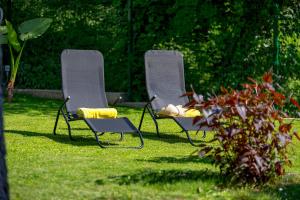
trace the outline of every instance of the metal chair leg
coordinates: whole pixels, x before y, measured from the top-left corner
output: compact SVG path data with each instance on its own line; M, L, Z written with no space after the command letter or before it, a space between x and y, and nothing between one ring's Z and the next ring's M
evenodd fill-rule
M159 131L158 123L156 119L154 118L153 117L156 128L156 132L158 137L161 137Z
M159 128L158 123L154 115L148 107L147 108L147 109L151 117L154 122L156 129L157 136L160 137Z
M68 127L68 132L70 140L74 140L74 139L71 134L71 127L68 119L66 115L63 110L61 112Z
M140 146L136 147L138 149L142 149L144 147L144 143L143 139L142 134L139 130L137 130L138 136L139 134L140 142Z
M60 107L59 108L57 114L55 123L53 131L53 134L56 135L56 131L59 118L61 111L63 115L65 120L67 123L68 127L69 131L69 135L71 134L70 131L70 126L68 122L67 121L67 119L63 111L63 109L66 104L70 99L70 96L68 96L64 101Z
M160 137L158 123L154 115L151 111L148 106L148 104L144 107L141 119L139 125L138 130L141 131L141 127L143 122L146 111L146 109L149 113L151 117L154 122L156 128L156 132L158 136L159 137Z
M122 132L120 133L120 137L119 141L123 141L124 137L124 132Z
M53 131L53 134L56 135L56 131L59 118L59 117L61 110L60 108L57 113L56 119Z
M66 121L68 128L68 133L70 140L74 140L74 139L71 134L71 127L68 121L66 119Z
M101 148L106 148L106 146L104 146L101 142L99 138L99 136L97 132L94 132L96 140L98 144ZM105 134L104 133L104 132L100 134L101 135Z
M199 144L195 144L190 136L189 132L186 130L184 130L188 139L189 143L193 146L197 147L201 146L199 145L203 143L203 141L200 141Z
M206 137L206 131L203 131L202 139L205 139Z
M143 111L142 115L139 125L138 129L140 132L141 128L143 122L144 116L146 111L147 105L146 105L143 110Z
M141 133L138 129L137 132L139 136L140 140L140 145L136 147L111 147L114 148L130 148L139 149L143 148L144 144L143 138ZM99 139L99 135L100 136L104 134L104 132L100 133L94 132L96 140L98 144L101 148L108 148L109 146L104 145L102 141ZM120 141L122 141L124 136L124 132L120 132L121 136ZM109 145L109 142L107 142L108 144L106 145Z

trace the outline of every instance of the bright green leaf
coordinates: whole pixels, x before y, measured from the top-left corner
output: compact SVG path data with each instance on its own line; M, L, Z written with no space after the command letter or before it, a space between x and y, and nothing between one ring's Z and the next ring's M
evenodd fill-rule
M9 21L6 20L7 34L8 43L18 52L21 50L21 46L18 40L16 31L14 29L12 25Z
M28 20L24 22L19 26L20 38L23 41L36 38L42 35L50 26L52 22L52 19L48 18L35 18L37 19Z

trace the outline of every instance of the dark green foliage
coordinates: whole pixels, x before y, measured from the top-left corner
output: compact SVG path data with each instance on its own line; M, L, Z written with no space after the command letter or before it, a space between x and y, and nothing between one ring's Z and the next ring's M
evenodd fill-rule
M42 1L30 0L28 1L18 1L13 3L13 22L17 23L25 18L44 16L51 16L54 20L50 30L41 38L29 44L24 55L24 64L20 74L17 86L25 88L43 88L58 89L61 87L60 66L60 54L64 48L93 49L97 49L103 52L106 66L106 74L107 85L109 90L115 90L126 91L127 85L126 81L127 77L126 60L124 62L124 56L126 56L126 41L117 39L126 37L126 30L120 28L119 19L117 14L117 10L113 7L109 1L61 1L57 0L53 1Z
M60 88L60 70L59 57L62 49L69 48L97 49L103 52L105 60L106 87L108 91L128 91L129 83L129 74L131 72L133 100L143 100L146 94L144 80L144 63L143 58L144 52L150 49L175 49L181 51L184 55L187 86L192 84L199 93L218 92L220 85L236 88L240 87L238 83L245 81L248 76L259 77L267 69L263 66L271 66L274 62L274 53L273 38L275 11L275 1L269 0L228 0L224 1L216 0L153 0L149 1L139 0L133 0L133 57L129 73L128 66L127 46L128 42L127 0L112 0L92 1L76 0L70 1L54 0L50 1L42 0L19 0L13 2L13 22L17 23L26 19L37 17L49 17L55 19L51 29L43 37L30 43L24 57L25 64L18 83L18 87L44 88ZM285 86L289 77L299 80L300 58L300 7L297 0L289 0L287 1L278 1L280 10L279 22L280 58L281 64L273 71L285 77L280 84Z

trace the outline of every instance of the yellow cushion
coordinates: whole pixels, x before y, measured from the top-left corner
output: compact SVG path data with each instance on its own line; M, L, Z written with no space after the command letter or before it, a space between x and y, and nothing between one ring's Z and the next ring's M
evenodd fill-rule
M185 111L185 113L184 117L192 117L201 116L201 114L199 110L195 109L187 109L189 110Z
M114 108L80 108L77 110L77 114L79 117L86 118L100 118L98 119L105 118L116 118L117 116L117 110Z

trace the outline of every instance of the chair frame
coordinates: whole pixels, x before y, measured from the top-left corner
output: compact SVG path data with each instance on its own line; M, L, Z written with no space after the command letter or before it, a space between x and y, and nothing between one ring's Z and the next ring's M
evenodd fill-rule
M199 127L193 124L193 117L184 117L162 116L158 115L157 111L168 104L171 103L175 105L184 105L189 102L186 96L185 99L180 99L180 95L186 93L185 87L184 72L184 68L183 55L179 51L169 50L150 50L145 53L145 67L146 85L149 101L145 104L142 115L140 121L138 130L141 130L144 117L147 111L149 113L155 125L157 135L160 136L159 128L157 120L162 119L173 119L176 123L182 130L181 132L185 132L189 142L193 146L197 146L201 145L204 141L197 142L193 141L189 132L191 130L199 132L199 131L203 131L202 139L206 137L206 131L211 130L207 127ZM164 75L169 72L165 69L172 70L173 68L175 69L174 73L169 77L168 75L166 79L179 78L175 79L177 84L175 89L173 85L165 84L171 87L169 88L161 87L160 80L154 78L156 77L163 76L160 72L164 73ZM162 67L158 64L165 63L162 65L168 67L160 71L160 68L155 68L151 69L151 66L155 66L156 61L159 67ZM168 93L170 89L171 92L169 96L173 96L172 99L168 99L165 94L169 94ZM177 94L171 93L177 90ZM156 90L159 88L163 88L163 90ZM165 82L168 83L173 83L171 82Z
M171 117L173 116L167 117L161 117L158 115L157 114L152 107L151 103L154 99L155 101L156 96L153 96L146 104L144 107L142 115L140 121L138 129L139 130L141 131L142 125L146 111L149 113L154 123L156 128L156 132L158 137L162 137L160 135L159 128L157 120L162 119L171 119L175 121L176 123L182 130L181 132L185 132L189 142L192 146L198 147L204 142L202 141L198 144L195 143L191 137L189 132L177 119L176 121L176 117ZM202 140L203 139L206 137L206 130L203 130ZM202 129L198 129L197 132L201 130Z
M53 131L54 136L55 135L57 135L56 131L60 115L62 114L63 117L65 122L67 125L68 129L68 133L70 140L74 141L75 140L72 136L72 134L70 122L75 121L84 120L93 132L98 145L102 148L113 147L111 146L103 144L105 143L109 143L106 141L102 141L100 140L100 136L104 135L105 132L98 132L92 129L85 120L86 119L80 118L78 118L75 114L71 114L71 113L67 111L66 104L71 98L68 96L59 108L57 112L55 123ZM140 141L140 145L136 147L122 147L125 148L134 148L139 149L143 148L144 144L144 143L141 131L139 129L135 129L138 134ZM120 139L117 141L123 141L124 137L124 132L120 132Z
M72 100L72 96L67 96L59 108L57 112L57 113L53 130L54 135L58 134L56 132L60 115L62 115L65 122L68 128L68 133L70 140L73 140L70 122L75 121L82 120L86 121L85 122L93 132L95 136L98 145L102 148L112 147L125 148L132 148L139 149L143 148L144 144L142 133L125 117L118 118L114 119L110 119L113 121L114 120L122 120L126 121L127 125L131 127L129 132L137 133L140 140L140 142L139 146L135 147L119 146L111 146L109 145L109 141L104 141L100 140L100 136L104 135L104 133L108 132L112 132L110 131L101 131L103 130L98 131L94 128L93 128L89 122L89 119L81 118L75 113L71 112L68 111L67 107L67 103ZM117 141L122 141L124 138L124 132L122 131L116 131L121 134L120 135L120 139ZM121 98L122 97L118 97L113 104L114 106ZM101 122L102 119L96 119L100 122ZM102 124L104 122L105 122L103 118ZM100 52L99 52L101 56L102 56ZM105 93L102 94L105 95ZM106 95L105 98L106 100Z

